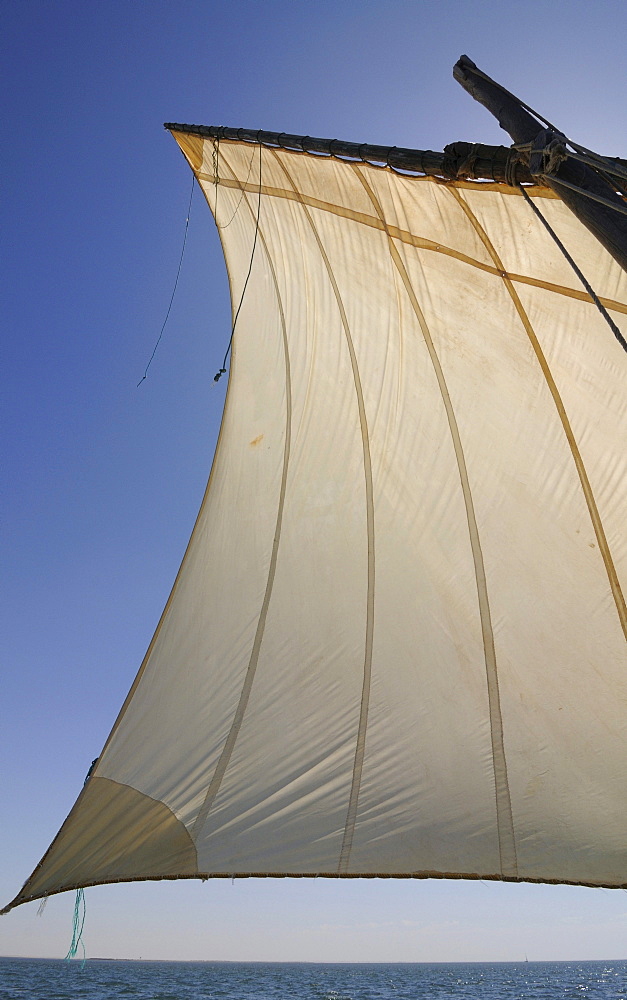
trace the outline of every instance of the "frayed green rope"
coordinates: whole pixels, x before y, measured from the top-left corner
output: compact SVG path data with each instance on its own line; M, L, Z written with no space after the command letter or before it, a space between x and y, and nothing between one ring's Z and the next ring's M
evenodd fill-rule
M76 958L80 946L82 949L82 960L81 969L84 968L86 957L84 944L82 940L82 935L85 921L86 911L86 907L84 895L84 890L81 888L77 890L73 918L73 932L71 944L65 959L67 961Z

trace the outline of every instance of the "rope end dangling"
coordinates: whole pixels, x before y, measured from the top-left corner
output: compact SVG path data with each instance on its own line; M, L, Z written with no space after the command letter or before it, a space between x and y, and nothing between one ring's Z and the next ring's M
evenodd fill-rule
M86 960L85 947L82 938L82 934L85 922L86 910L84 895L84 890L81 888L77 890L73 919L73 932L71 944L65 959L67 961L74 959L79 951L79 947L82 948L82 960L81 969L84 968Z
M242 307L246 291L252 270L259 231L260 212L262 187L261 182L262 154L262 146L260 142L259 147L259 186L254 237L248 271L243 287L239 303L233 320L230 337L223 361L223 365L214 378L214 382L218 382L222 376L226 371L226 367L227 360L232 349L233 340L239 314Z
M176 276L174 286L166 314L161 329L150 358L146 366L144 374L135 387L139 387L147 377L148 371L151 365L163 335L172 307L180 276L188 233L191 211L192 202L196 178L192 173L192 184L185 225L183 243Z

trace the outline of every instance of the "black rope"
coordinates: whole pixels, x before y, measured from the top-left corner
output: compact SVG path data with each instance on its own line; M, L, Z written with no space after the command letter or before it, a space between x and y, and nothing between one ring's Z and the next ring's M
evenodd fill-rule
M247 286L252 270L253 263L259 228L262 182L262 146L260 143L259 148L259 182L258 199L255 230L253 243L248 271L242 291L238 307L236 311L232 326L231 334L221 367L214 377L214 382L218 382L222 376L227 371L226 366L228 357L231 351L236 325L243 302Z
M615 323L576 263L566 249L561 241L539 209L529 196L523 186L519 185L525 199L531 207L561 251L577 275L595 304L605 319L617 340L627 353L627 342L618 327Z
M214 172L215 194L215 216L217 220L218 209L219 177L219 146L220 140L219 137L213 140L213 166Z
M147 377L148 370L151 364L163 335L171 310L179 279L185 250L188 232L192 201L195 183L195 175L192 175L192 183L187 214L182 248L173 290L166 314L158 337L143 376L137 384L138 388Z
M572 159L583 163L590 166L599 172L610 174L614 177L618 177L627 180L627 169L613 161L609 158L589 155L586 155L566 150L567 156Z

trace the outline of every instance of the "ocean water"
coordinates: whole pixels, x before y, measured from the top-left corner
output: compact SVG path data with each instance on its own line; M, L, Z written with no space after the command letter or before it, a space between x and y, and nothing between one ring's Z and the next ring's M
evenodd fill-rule
M351 964L164 962L88 960L81 969L81 963L56 960L0 959L0 1000L178 1000L203 1000L207 998L227 998L231 1000L404 1000L559 1000L614 1000L627 997L627 961L589 962L567 962L412 964Z

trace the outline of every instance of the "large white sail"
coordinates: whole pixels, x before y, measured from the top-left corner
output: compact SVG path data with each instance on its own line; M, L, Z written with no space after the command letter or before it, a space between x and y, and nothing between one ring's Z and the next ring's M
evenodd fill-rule
M12 905L75 887L120 880L247 875L462 877L627 886L627 357L569 265L516 187L405 176L380 167L177 132L176 137L203 189L220 229L237 318L227 402L209 486L182 566L148 653L108 742L65 825ZM627 329L627 275L550 190L534 188L529 191L624 333Z

